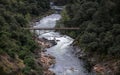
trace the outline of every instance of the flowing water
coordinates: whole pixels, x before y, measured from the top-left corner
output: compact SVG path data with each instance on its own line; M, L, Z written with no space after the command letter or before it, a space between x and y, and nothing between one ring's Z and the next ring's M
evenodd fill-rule
M42 34L38 37L43 37L50 40L56 39L57 41L57 45L54 46L50 48L48 48L46 53L47 53L55 57L56 59L56 64L52 66L51 66L50 70L51 70L57 74L55 75L94 75L92 74L87 73L87 72L83 66L84 65L83 61L79 59L76 57L75 56L72 52L74 49L69 45L74 41L72 40L75 40L70 37L66 35L61 35L60 33L53 31L43 31L43 30L39 32L37 30L37 35L38 33ZM48 28L52 27L51 28L55 27L56 23L56 21L60 19L62 17L58 14L54 14L50 15L46 17L45 17L38 22L36 24L38 25L34 26L35 28L38 27L50 27Z

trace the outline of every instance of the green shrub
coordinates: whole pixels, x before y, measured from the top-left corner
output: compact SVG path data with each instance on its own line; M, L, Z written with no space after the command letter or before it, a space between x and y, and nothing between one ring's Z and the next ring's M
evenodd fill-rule
M34 63L35 65L34 60L32 56L31 57L27 57L24 59L24 63L32 68L34 68Z

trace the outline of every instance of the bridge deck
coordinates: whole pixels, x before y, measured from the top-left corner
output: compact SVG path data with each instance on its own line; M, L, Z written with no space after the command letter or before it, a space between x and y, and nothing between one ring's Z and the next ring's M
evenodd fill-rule
M81 28L25 28L23 29L34 30L79 30Z

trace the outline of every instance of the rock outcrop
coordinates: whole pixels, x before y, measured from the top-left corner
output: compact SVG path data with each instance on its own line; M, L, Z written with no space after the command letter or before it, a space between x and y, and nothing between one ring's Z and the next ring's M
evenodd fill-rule
M41 46L43 50L41 51L43 52L39 52L39 50L35 52L37 55L38 56L40 55L40 58L39 56L37 60L37 64L38 62L41 66L42 64L42 66L44 70L43 71L43 75L55 75L55 73L49 70L50 67L56 63L55 59L56 58L49 54L44 53L48 50L45 50L45 48L48 48L53 46L57 44L54 40L48 40L44 38L36 38L35 40L37 41L39 46Z

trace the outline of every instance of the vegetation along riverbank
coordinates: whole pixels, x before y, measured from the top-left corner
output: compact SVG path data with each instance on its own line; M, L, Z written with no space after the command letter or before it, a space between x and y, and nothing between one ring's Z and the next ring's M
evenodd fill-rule
M36 50L40 52L41 52L41 49L39 45L38 47L37 41L36 43L33 39L33 34L29 32L31 31L25 30L22 29L25 27L29 27L29 23L31 22L33 18L35 18L39 16L41 16L41 14L46 13L49 9L49 1L47 0L0 0L0 74L3 75L42 75L43 73L43 68L41 64L38 61L40 57L40 55L37 55L35 52Z
M67 34L77 40L75 41L74 40L74 45L76 45L82 50L78 51L76 49L77 55L78 56L80 57L78 58L83 58L88 60L89 61L91 65L93 70L97 72L98 75L120 75L120 18L120 4L119 6L120 1L116 0L70 0L61 14L62 16L61 20L58 22L57 26L60 27L78 27L81 29L78 31L60 31L64 34ZM82 57L81 55L81 51L83 54L83 52L85 53ZM77 36L77 39L76 38Z

